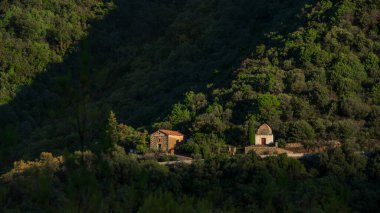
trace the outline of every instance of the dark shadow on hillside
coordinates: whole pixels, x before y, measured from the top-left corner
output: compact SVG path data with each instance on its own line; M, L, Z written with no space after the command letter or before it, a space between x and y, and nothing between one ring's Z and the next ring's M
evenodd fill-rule
M36 77L32 85L21 89L14 100L0 108L0 124L4 135L5 131L17 144L4 145L13 148L8 151L10 160L33 157L40 152L46 150L61 152L64 147L75 148L77 144L77 135L75 131L75 115L78 109L74 96L81 84L78 70L82 70L80 56L87 52L91 55L88 78L89 84L85 92L89 98L87 105L88 123L87 141L94 141L101 136L100 131L105 122L105 117L111 109L115 111L119 121L137 126L148 126L154 122L163 118L170 112L172 105L180 100L185 92L191 90L209 93L212 89L229 85L234 71L243 59L249 55L257 44L265 41L264 34L273 31L290 32L304 23L295 17L306 3L295 0L272 2L264 0L253 1L249 0L231 1L178 1L175 5L170 1L119 1L117 9L100 22L94 23L88 37L79 47L88 46L88 48L79 48L78 52L68 55L62 64L51 64L47 71Z

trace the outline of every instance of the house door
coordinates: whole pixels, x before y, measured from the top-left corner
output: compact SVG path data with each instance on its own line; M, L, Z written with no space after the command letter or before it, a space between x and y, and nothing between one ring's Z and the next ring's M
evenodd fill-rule
M264 145L266 145L266 138L262 138L261 140L261 144Z
M158 138L158 150L162 150L162 139L160 138Z

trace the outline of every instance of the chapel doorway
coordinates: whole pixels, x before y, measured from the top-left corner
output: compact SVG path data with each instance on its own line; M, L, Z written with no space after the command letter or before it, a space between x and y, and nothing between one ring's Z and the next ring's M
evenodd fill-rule
M261 144L264 145L266 145L266 138L262 138L261 140Z

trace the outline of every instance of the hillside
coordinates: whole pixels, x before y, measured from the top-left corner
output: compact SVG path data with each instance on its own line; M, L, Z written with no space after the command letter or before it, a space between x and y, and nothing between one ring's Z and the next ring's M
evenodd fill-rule
M268 38L271 40L258 45L252 55L243 60L240 67L234 71L230 86L214 89L211 95L195 94L188 93L185 100L175 105L172 112L161 125L179 129L193 136L194 143L191 149L198 150L198 144L203 155L209 152L213 147L227 143L239 146L253 143L249 138L249 132L254 131L261 123L268 123L274 130L277 140L281 144L291 141L299 141L307 143L317 143L324 140L339 140L345 143L358 143L364 149L372 149L380 136L380 99L379 38L378 34L380 17L379 4L373 1L321 1L314 4L306 5L300 15L300 20L308 20L295 30L287 34L269 33Z
M61 58L60 63L48 59L20 83L7 82L18 91L13 93L6 88L3 97L4 103L0 110L0 136L3 146L2 151L4 158L14 159L37 156L41 151L48 150L60 153L65 148L78 149L79 132L86 132L83 140L90 145L101 138L101 133L110 110L115 111L119 120L135 127L144 127L150 130L153 123L163 120L170 111L173 104L181 100L184 93L191 90L211 94L213 88L228 86L231 81L232 73L239 65L242 60L254 50L256 45L266 40L265 34L274 31L289 32L303 22L296 17L305 3L296 1L207 1L132 1L115 1L114 4L89 2L83 5L79 12L90 16L81 18L85 24L79 26L92 26L66 32L65 51L61 51L59 43L48 40L49 30L36 36L36 40L51 48L48 52ZM58 11L50 10L52 3L34 4L32 0L29 5L19 6L32 15L38 9L59 15L63 8L67 8L66 1L56 5ZM26 35L22 37L9 27L2 30L9 34L14 31L12 39L29 42L30 38ZM24 76L24 69L29 71L30 65L24 65L15 71L15 75ZM37 58L46 53L42 51L37 51L30 58ZM4 17L15 16L8 9ZM70 10L76 18L78 8ZM86 119L81 124L78 123L78 117ZM10 2L11 5L21 5L24 3ZM51 20L45 20L39 25L45 25ZM68 24L67 28L73 27L71 22L63 22ZM54 28L62 26L50 25Z
M194 1L159 2L151 1L118 1L111 3L89 1L79 5L72 2L42 3L38 1L10 2L2 4L2 36L9 39L10 46L3 46L2 104L0 111L1 123L2 159L33 158L46 149L60 154L63 149L76 150L82 142L89 148L103 140L104 125L110 110L116 112L118 120L140 130L152 130L159 127L174 128L182 131L192 138L190 151L205 155L212 153L213 148L229 144L243 146L249 144L249 132L265 122L271 125L279 142L299 141L340 140L344 142L357 142L364 148L373 147L372 142L379 139L379 45L378 30L379 14L377 2L367 1L330 1L310 2L280 1L233 1ZM37 28L45 30L35 34ZM25 19L34 24L24 23ZM70 7L70 13L64 12ZM64 13L67 20L61 18ZM62 30L55 33L57 27ZM21 17L24 13L29 18Z
M380 2L376 0L207 0L80 0L2 0L0 7L0 212L249 212L377 212L380 201L380 39ZM302 142L306 149L333 140L341 145L298 159L292 159L283 154L262 158L254 153L230 155L225 152L231 144L240 148L254 143L254 131L264 122L272 127L276 141L282 146L289 142ZM194 158L189 165L171 162L164 166L155 161L169 159L176 160L177 156L147 150L148 133L160 128L177 130L185 134L187 140L174 151ZM179 138L172 138L172 142L179 143ZM130 154L130 149L138 151Z

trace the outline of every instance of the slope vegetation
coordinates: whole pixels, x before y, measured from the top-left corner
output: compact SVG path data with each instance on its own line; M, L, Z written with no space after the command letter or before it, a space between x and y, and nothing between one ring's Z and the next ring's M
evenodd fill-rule
M79 31L68 31L67 38L62 44L65 49L61 50L60 36L45 31L34 38L46 47L47 51L35 51L35 55L28 55L30 64L49 51L60 63L47 59L35 69L30 76L16 84L11 81L3 80L19 92L10 93L5 87L4 104L0 109L1 125L0 136L3 148L3 155L28 155L33 156L43 150L55 150L59 152L65 147L76 149L79 140L92 144L100 138L105 119L110 110L114 110L120 120L136 126L149 126L153 123L164 119L171 110L173 104L179 101L184 93L191 90L211 94L213 88L230 85L233 70L239 67L240 61L252 52L255 46L266 39L264 35L275 30L282 33L295 29L302 22L295 17L306 3L297 1L250 1L246 0L234 1L144 1L131 0L112 3L92 3L88 2L80 7L72 2L71 5L79 7L70 11L74 17L78 13L91 15L81 21ZM17 6L27 11L44 11L58 18L67 8L67 0L56 4L57 10L51 9L53 3L40 4L39 1L9 2L11 8ZM63 22L70 30L78 20L73 18L57 21L46 18L45 22L52 22L49 30L65 29L56 23ZM29 42L31 35L21 37L9 27L2 30L7 33L12 33L11 39ZM16 69L14 75L22 76L23 70ZM6 147L16 147L17 153L9 151ZM53 36L53 43L49 43L48 35ZM73 43L82 37L79 45ZM28 70L29 65L24 65L23 69ZM93 15L98 18L91 22ZM81 26L86 26L91 23L91 28ZM11 27L16 25L10 22Z
M379 84L380 79L379 58L380 49L379 30L380 12L378 1L320 1L314 4L306 5L300 17L306 21L302 26L288 34L269 33L270 42L258 45L252 56L244 60L239 68L234 72L231 86L214 89L211 95L188 93L183 101L175 105L171 114L160 126L172 126L194 136L194 143L190 149L199 150L196 146L207 147L200 151L204 154L217 144L231 143L237 145L244 145L250 142L249 137L261 123L269 123L274 130L277 140L282 144L289 141L302 141L312 144L322 140L340 140L344 142L357 142L364 148L373 147L373 142L380 138L380 95Z

